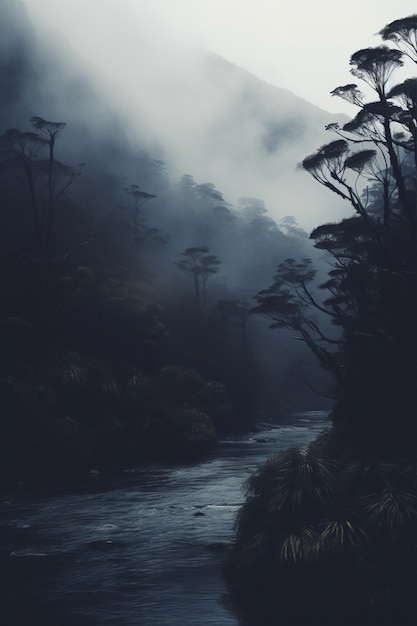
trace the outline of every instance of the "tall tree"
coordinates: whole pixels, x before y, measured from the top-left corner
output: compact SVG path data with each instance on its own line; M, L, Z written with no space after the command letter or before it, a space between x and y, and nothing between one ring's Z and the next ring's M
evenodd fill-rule
M207 302L207 297L206 286L208 278L219 271L221 261L217 256L209 254L209 248L205 246L200 247L195 247L187 248L182 254L182 259L175 264L180 270L192 277L194 289L195 308L198 312L201 306L205 307Z
M6 166L22 168L28 189L34 224L36 244L40 252L50 260L53 255L53 242L55 231L55 217L59 201L68 188L79 176L81 171L62 163L56 159L55 152L56 142L65 128L65 123L48 121L36 116L31 118L32 125L39 132L23 132L17 129L8 129L0 138L0 142L3 162ZM46 147L47 151L47 157L42 159L42 152Z
M123 189L127 194L132 197L133 201L133 224L135 229L139 228L138 227L138 222L142 206L148 201L157 197L154 195L143 191L137 184L133 184L128 187Z

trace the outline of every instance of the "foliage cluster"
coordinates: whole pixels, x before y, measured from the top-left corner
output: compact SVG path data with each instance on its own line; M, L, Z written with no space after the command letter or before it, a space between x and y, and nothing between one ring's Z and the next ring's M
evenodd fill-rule
M414 541L417 529L416 467L398 459L366 461L352 454L342 456L332 433L327 433L305 451L291 449L279 457L273 458L249 479L246 486L246 500L236 520L236 541L226 569L231 600L239 612L243 610L249 624L275 624L279 618L297 620L317 619L353 623L364 619L393 620L402 625L414 615L417 554Z

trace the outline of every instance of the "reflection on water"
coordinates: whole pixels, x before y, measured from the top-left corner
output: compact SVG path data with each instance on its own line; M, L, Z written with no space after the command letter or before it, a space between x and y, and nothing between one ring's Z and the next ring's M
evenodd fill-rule
M218 601L224 590L221 574L222 556L233 536L233 518L242 501L241 486L252 470L273 454L292 446L305 445L325 427L325 414L317 412L295 414L282 425L270 425L254 434L222 440L212 457L200 465L175 467L149 467L123 473L110 479L92 475L89 483L71 494L14 494L3 498L2 542L0 554L2 572L7 572L4 587L8 617L4 626L16 626L39 623L43 626L184 626L196 624L211 626L236 626L237 620Z

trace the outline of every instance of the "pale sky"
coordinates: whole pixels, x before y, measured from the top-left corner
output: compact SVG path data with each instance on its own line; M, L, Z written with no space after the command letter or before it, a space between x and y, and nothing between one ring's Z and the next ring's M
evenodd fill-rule
M381 44L381 38L375 34L386 24L394 20L417 12L416 0L352 0L343 3L332 0L291 0L287 1L269 0L24 0L30 15L40 18L42 24L64 33L82 56L105 59L109 51L106 43L114 39L114 33L119 32L118 45L123 46L124 41L135 37L136 31L141 38L145 24L150 38L154 36L162 47L167 40L182 39L209 49L273 85L285 88L328 111L352 113L351 107L339 99L330 97L329 93L334 87L353 81L349 71L349 59L351 54L361 48Z

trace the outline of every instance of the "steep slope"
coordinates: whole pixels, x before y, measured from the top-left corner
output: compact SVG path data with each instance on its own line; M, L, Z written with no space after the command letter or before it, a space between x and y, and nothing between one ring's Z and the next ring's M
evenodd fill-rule
M147 24L137 25L138 35L134 42L128 40L125 47L119 47L116 35L108 32L108 44L112 54L112 63L81 57L71 46L71 33L65 33L65 24L57 25L57 33L48 33L38 24L32 25L22 3L4 0L0 9L3 59L1 79L6 97L0 105L1 127L24 126L31 115L66 121L69 125L78 160L100 165L130 175L123 152L146 150L154 157L166 161L171 178L178 178L187 172L200 181L210 181L223 191L228 201L235 203L240 196L261 197L275 219L292 213L307 230L324 220L340 218L342 203L336 198L330 200L306 175L296 171L297 164L319 145L332 139L324 130L325 125L336 118L287 91L267 84L216 55L185 47L181 48L142 36ZM70 145L68 135L62 143Z

